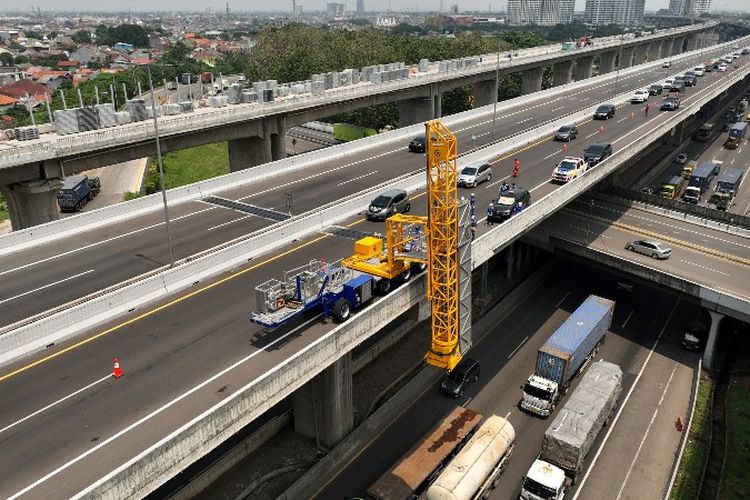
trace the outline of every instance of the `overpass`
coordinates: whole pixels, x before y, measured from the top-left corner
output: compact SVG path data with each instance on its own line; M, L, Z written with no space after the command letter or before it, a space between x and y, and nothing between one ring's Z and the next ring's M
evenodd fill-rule
M296 398L300 406L305 407L305 392L317 391L318 396L346 393L349 351L391 320L412 310L417 317L425 315L421 278L393 292L336 329L324 324L270 335L252 331L252 354L246 359L249 301L226 299L247 296L253 284L280 274L281 270L321 255L334 260L351 252L351 241L341 237L309 236L276 251L273 258L255 263L206 286L193 287L189 294L148 311L140 310L133 319L98 331L95 339L53 348L53 357L33 366L19 364L4 381L4 398L14 401L5 419L18 423L4 433L9 450L33 450L26 458L15 455L2 456L4 468L23 471L1 486L3 494L25 493L38 495L50 488L68 488L64 494L74 494L77 486L107 475L86 493L93 496L127 497L146 493L284 397L305 386ZM637 156L644 146L670 135L682 121L746 79L749 64L743 59L740 68L728 74L706 77L696 91L688 93L683 106L677 113L628 114L628 104L620 104L617 120L609 123L606 132L597 131L599 124L588 123L591 107L518 135L488 150L469 154L465 160L490 158L502 177L510 169L506 158L520 157L524 168L518 181L533 187L534 203L524 213L495 229L482 227L473 248L474 268L479 267L564 204ZM614 156L575 182L559 188L546 183L555 157L564 156L557 143L549 142L549 130L570 120L580 121L581 138L602 133L617 147ZM123 384L96 388L98 399L83 393L46 412L41 419L20 420L40 405L28 399L28 393L64 396L57 382L61 371L74 380L87 380L100 371L103 358L113 351L132 362L133 375ZM346 407L335 415L321 416L328 424L321 441L332 442L347 432ZM478 203L482 206L496 193L496 185L477 189ZM86 413L87 429L65 416L68 411ZM113 422L109 408L117 408L117 419L130 425ZM36 443L47 443L44 453L33 452ZM361 229L377 230L377 225L358 224ZM215 375L217 361L228 368ZM164 404L162 398L174 396L174 403ZM226 252L215 260L230 261ZM305 383L319 373L316 384ZM193 385L203 379L211 379L205 384ZM116 299L108 297L109 308ZM90 305L85 314L94 314ZM71 482L57 481L62 476Z
M170 151L228 140L231 170L235 171L285 157L285 134L290 127L345 111L388 102L399 102L400 126L418 123L441 116L441 94L447 90L466 85L473 85L476 106L482 106L495 102L497 94L496 76L521 72L523 94L541 90L544 68L553 67L553 85L557 86L591 77L596 58L600 75L620 70L648 61L669 57L715 43L718 39L710 34L717 23L704 23L676 28L637 38L607 37L595 40L594 46L561 52L559 44L527 49L516 58L493 54L425 65L412 73L399 62L397 68L377 73L400 73L393 80L373 79L353 85L339 86L313 93L313 82L300 82L289 87L312 90L288 95L272 102L239 104L225 107L199 109L191 113L160 117L159 124L162 151ZM17 229L57 219L55 195L62 178L66 175L155 154L153 122L143 121L119 126L64 136L50 134L38 140L12 143L0 156L0 190L8 201L13 227Z

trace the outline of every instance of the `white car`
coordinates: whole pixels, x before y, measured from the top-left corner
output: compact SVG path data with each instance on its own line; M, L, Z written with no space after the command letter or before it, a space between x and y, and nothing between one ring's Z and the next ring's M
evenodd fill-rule
M584 173L587 169L588 165L584 159L579 157L565 157L557 166L553 171L551 179L552 182L557 182L566 183L576 178Z
M662 68L671 68L672 66L672 65L671 61L666 61L662 64Z
M680 164L685 164L687 161L688 157L686 153L679 153L675 158L675 163Z
M703 66L698 66L693 69L693 73L697 76L699 77L704 76L705 72L705 70Z
M721 72L725 72L728 70L728 66L726 64L722 64L716 69Z
M673 84L674 80L673 78L667 78L662 85L665 89L667 89L671 88L672 84Z
M630 99L630 103L643 103L649 99L649 94L648 90L640 89L634 92Z

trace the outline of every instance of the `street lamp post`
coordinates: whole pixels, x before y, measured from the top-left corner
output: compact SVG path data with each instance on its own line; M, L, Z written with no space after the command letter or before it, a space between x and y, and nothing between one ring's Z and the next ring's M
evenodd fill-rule
M166 237L169 256L170 268L174 267L174 257L172 243L170 221L164 179L162 155L161 154L157 115L155 103L155 95L151 73L150 64L147 67L151 97L151 104L154 123L155 141L157 156L157 162L160 180L160 186L162 194L163 205L166 228Z

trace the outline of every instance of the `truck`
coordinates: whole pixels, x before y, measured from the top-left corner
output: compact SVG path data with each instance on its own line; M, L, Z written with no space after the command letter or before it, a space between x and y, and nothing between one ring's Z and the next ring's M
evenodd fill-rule
M483 498L489 493L508 464L514 447L515 431L509 421L497 415L492 415L483 420L482 415L470 409L457 406L404 455L392 467L367 489L368 498L383 500L422 498L429 500L451 500Z
M708 141L715 127L715 124L710 122L702 125L696 132L693 137L697 141L704 142Z
M213 80L213 74L210 72L202 72L200 76L201 80L201 83L206 84L210 84Z
M370 128L362 127L346 123L333 123L333 133L334 139L343 142L351 141L378 134L377 130Z
M691 160L683 165L681 172L681 174L684 179L689 179L693 171L697 165L697 162Z
M585 369L603 342L611 323L615 305L614 301L591 294L552 335L538 351L535 370L522 387L523 395L520 405L522 410L547 418L553 412L562 395L566 393L572 380Z
M727 149L737 149L737 148L746 135L746 131L748 126L748 123L744 121L740 121L733 124L730 128L728 137L723 146Z
M701 196L709 189L712 180L720 171L721 162L714 161L713 162L701 163L694 169L689 178L689 183L682 196L683 201L696 204L700 201Z
M682 176L675 176L671 176L662 183L660 189L660 195L665 198L670 199L674 199L678 197L683 186L686 181Z
M67 177L64 181L63 185L57 193L57 201L61 212L79 212L95 195L92 191L88 176L83 175Z
M576 479L582 468L585 459L602 428L608 425L616 409L622 386L622 370L618 365L601 360L592 365L564 406L544 434L538 458L534 461L523 480L520 498L526 500L562 500L570 487L575 484Z
M742 170L735 168L731 168L722 172L719 177L713 194L709 200L709 207L715 208L721 210L727 210L738 191L741 183L743 174Z

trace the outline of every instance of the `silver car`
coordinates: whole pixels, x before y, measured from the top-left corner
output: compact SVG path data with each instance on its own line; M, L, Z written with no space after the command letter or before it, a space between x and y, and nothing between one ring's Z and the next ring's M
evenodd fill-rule
M492 170L488 163L480 163L478 164L471 164L463 168L459 173L457 181L458 186L473 188L482 182L491 180Z
M655 259L667 259L671 256L672 249L661 242L653 240L636 240L627 244L625 248L628 250L643 254Z

